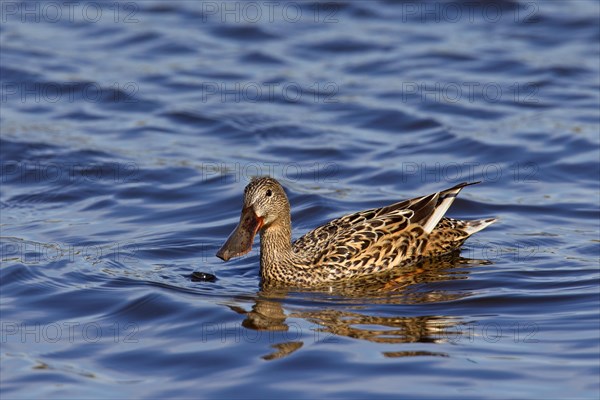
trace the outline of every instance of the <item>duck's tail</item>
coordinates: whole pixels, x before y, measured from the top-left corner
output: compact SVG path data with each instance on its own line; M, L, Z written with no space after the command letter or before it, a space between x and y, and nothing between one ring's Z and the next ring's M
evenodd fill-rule
M477 220L458 220L450 218L443 218L428 237L428 244L423 254L427 256L436 256L446 254L457 249L473 234L483 229L497 221L497 218L493 218Z
M490 219L472 220L456 220L457 224L456 228L465 231L469 236L482 230L498 220L497 218L488 218Z
M480 183L479 181L470 183L466 182L461 183L443 191L436 193L437 201L432 212L423 225L423 229L430 234L442 219L458 194L464 187Z

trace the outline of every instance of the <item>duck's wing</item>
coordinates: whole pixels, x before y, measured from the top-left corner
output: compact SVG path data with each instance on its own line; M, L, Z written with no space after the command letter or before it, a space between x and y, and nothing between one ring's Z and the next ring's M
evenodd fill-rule
M359 212L341 217L321 226L298 239L293 245L294 251L307 253L315 264L336 264L350 266L358 264L379 263L386 261L396 261L421 253L427 244L426 238L440 221L460 190L471 183L462 183L443 191L393 204L388 206Z

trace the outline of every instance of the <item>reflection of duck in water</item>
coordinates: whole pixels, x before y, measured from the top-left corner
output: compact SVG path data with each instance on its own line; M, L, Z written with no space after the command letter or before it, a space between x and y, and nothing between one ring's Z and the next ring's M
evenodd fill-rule
M302 289L302 297L310 296L315 303L307 309L303 307L286 313L281 301L288 296L289 287L272 283L264 283L251 310L247 311L238 306L231 306L232 310L246 316L242 323L245 328L260 331L287 331L298 326L294 319L302 319L317 325L315 336L328 340L333 340L337 337L346 337L380 343L396 344L407 343L434 343L454 340L462 334L463 323L460 318L451 316L429 315L408 316L404 315L384 315L380 312L370 312L368 308L382 304L390 304L404 307L419 304L451 301L466 297L467 293L460 293L441 290L421 290L420 284L467 279L468 267L490 263L488 261L467 259L452 255L430 262L429 260L401 270L401 275L391 275L365 281L347 281L332 285L325 289ZM282 358L303 347L303 341L295 340L274 344L275 352L262 358L268 359ZM397 357L423 355L446 356L443 352L412 351L387 351L382 354L387 357ZM341 300L331 303L331 297ZM356 305L356 300L360 300L360 305Z
M254 237L258 231L261 237L261 276L264 281L273 281L305 287L321 285L390 271L399 266L411 265L421 260L450 253L458 248L471 235L493 223L495 219L463 221L443 217L462 188L471 184L463 183L437 193L404 201L385 207L368 210L348 215L334 220L306 234L292 244L290 206L283 188L275 179L264 177L253 179L244 190L244 203L239 225L216 255L226 261L250 251Z

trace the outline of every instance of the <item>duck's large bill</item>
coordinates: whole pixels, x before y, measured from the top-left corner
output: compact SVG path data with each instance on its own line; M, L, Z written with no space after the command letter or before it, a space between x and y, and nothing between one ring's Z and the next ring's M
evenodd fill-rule
M247 207L242 210L239 224L229 237L225 243L217 253L216 256L227 262L230 258L241 256L247 253L251 250L252 245L255 235L259 231L263 224L263 219L257 216L252 208L253 207Z

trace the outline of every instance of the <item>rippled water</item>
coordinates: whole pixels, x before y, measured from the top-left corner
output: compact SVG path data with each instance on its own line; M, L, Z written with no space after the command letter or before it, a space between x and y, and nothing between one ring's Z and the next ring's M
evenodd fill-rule
M383 1L327 3L212 2L42 3L2 2L1 57L1 367L2 398L121 398L126 397L297 398L332 397L597 398L599 391L599 86L599 7L597 1L502 1L429 3ZM400 270L396 279L317 291L260 287L257 251L223 265L214 255L239 218L242 190L252 175L270 174L285 184L292 206L295 237L338 215L436 191L465 180L484 180L483 184L465 189L450 211L451 216L467 218L499 217L501 221L469 240L459 257ZM217 281L197 281L193 273L215 274Z

